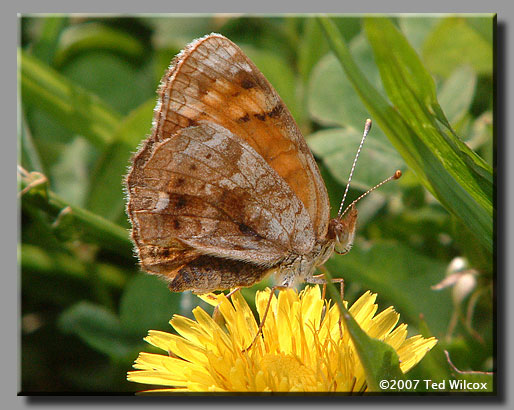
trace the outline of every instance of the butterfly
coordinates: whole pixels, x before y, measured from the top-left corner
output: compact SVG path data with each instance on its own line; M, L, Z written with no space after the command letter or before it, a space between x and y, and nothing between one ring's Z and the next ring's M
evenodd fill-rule
M320 283L320 279L314 275L316 268L323 265L334 252L345 253L350 250L355 236L357 211L353 203L336 218L330 219L330 206L327 191L315 160L290 112L270 83L238 46L222 35L213 33L192 42L173 60L159 87L152 132L135 155L126 181L128 197L127 212L132 225L132 237L143 271L165 277L171 291L179 292L187 290L202 294L217 290L250 286L275 273L279 287L290 287L300 282ZM387 180L399 177L399 171Z

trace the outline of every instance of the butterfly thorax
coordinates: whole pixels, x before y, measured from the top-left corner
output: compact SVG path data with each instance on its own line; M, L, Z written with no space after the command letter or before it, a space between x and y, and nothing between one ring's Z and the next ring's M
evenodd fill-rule
M309 254L301 255L291 255L276 268L277 283L281 286L287 287L291 287L297 284L305 281L309 282L309 278L312 278L315 272L317 267L323 265L329 258L333 252L335 241L326 241L322 244L318 242Z
M281 263L277 268L277 276L278 282L281 286L290 287L300 282L309 282L313 277L317 267L322 266L330 257L335 249L339 253L346 253L350 250L353 243L356 225L357 215L357 210L353 205L344 217L331 219L329 223L326 236L317 241L310 253L303 255L292 255Z

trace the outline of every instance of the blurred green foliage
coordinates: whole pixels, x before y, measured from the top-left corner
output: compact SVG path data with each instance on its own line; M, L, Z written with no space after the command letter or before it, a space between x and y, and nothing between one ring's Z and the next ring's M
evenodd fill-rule
M444 356L445 349L458 370L493 371L493 273L493 34L495 22L493 15L358 17L338 16L320 20L315 17L179 16L90 17L82 15L21 16L21 41L18 57L21 98L19 140L21 231L18 257L21 268L22 392L123 392L147 388L126 382L125 375L140 350L153 350L142 339L150 328L171 331L168 321L176 313L188 316L200 300L190 293L172 294L160 279L140 273L132 252L124 206L123 180L132 153L150 132L158 82L174 55L193 39L215 31L223 34L241 46L276 88L297 121L315 155L328 188L334 214L337 210L367 116L375 122L357 165L350 200L400 168L405 177L368 196L359 205L358 238L349 255L332 257L327 266L333 277L345 277L345 299L352 302L366 290L377 292L380 309L393 305L412 333L437 336L439 344L407 377L441 380L457 373ZM272 283L268 280L242 292L252 306L255 291ZM438 291L430 288L445 279L448 286ZM473 285L463 290L464 278ZM455 268L455 259L465 262Z

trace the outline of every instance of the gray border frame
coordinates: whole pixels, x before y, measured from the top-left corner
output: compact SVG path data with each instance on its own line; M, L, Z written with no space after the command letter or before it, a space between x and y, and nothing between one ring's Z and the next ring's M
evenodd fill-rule
M2 149L1 174L8 192L13 192L3 204L2 255L7 264L3 274L7 282L1 289L2 295L1 324L6 325L1 343L3 358L7 363L1 383L4 403L9 408L42 407L67 407L79 405L83 408L124 407L186 405L217 407L231 405L260 406L279 405L283 407L319 404L338 406L358 405L388 407L403 404L458 408L462 406L485 405L509 406L513 400L508 372L514 370L513 356L508 347L512 344L507 342L514 339L512 319L514 304L509 297L514 291L514 281L509 273L514 272L514 253L509 251L512 245L513 223L507 210L514 208L512 181L514 166L509 160L514 157L514 145L510 136L512 118L508 104L513 95L513 84L507 76L512 70L512 54L509 50L513 43L513 30L509 30L514 14L512 5L500 0L479 1L471 0L465 2L433 0L428 3L404 0L374 1L363 1L345 4L330 0L273 2L268 0L245 4L235 0L219 0L215 3L206 1L176 3L172 1L112 2L93 0L73 4L64 0L50 0L39 2L22 0L15 3L2 4L1 39L5 57L14 55L18 41L18 22L17 13L79 12L86 13L130 14L147 13L198 13L241 12L262 14L281 13L350 13L377 12L381 13L464 12L496 12L498 21L496 81L497 85L496 106L497 178L497 243L498 351L500 368L498 397L430 397L420 400L419 396L385 397L369 397L362 400L339 398L328 400L323 397L300 398L296 397L281 399L268 397L256 398L221 397L157 399L103 397L47 397L31 398L14 396L19 391L18 380L19 342L18 338L19 310L19 284L17 272L16 249L14 238L18 237L18 219L11 216L17 211L17 203L11 200L15 195L14 179L8 176L15 174L14 153L16 146L17 125L13 120L16 116L17 105L6 102L2 105L4 124L8 124L6 135L7 149ZM17 94L17 82L13 81L15 65L8 61L1 66L5 71L2 80L3 99L12 101L12 95ZM15 304L17 315L13 314Z

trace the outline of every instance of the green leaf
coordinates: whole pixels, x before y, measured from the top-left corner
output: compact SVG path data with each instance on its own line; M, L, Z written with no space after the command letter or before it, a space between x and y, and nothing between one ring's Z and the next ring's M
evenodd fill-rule
M473 98L477 81L476 73L468 66L462 66L454 70L452 74L444 83L442 88L438 94L438 100L450 124L454 124L461 120L467 113L471 105Z
M358 124L364 124L365 119L369 116L355 92L351 84L344 75L342 68L333 55L329 54L322 58L313 70L309 84L308 91L308 109L312 118L323 125L329 126L333 125L344 126L350 126L356 130Z
M487 39L471 25L469 24L468 20L462 17L451 17L441 21L427 37L423 47L423 58L428 68L432 73L447 77L451 74L456 66L466 64L471 66L478 74L491 75L493 67L492 62L493 57L492 36ZM494 22L494 14L484 14L482 20L488 20L492 29ZM489 33L492 34L491 28Z
M399 366L399 359L395 349L386 343L370 337L364 332L353 318L348 311L343 311L343 316L345 319L346 325L365 371L366 375L366 380L369 390L373 392L381 391L380 384L380 380L400 380L405 378Z
M320 22L338 59L375 121L382 129L410 167L414 170L427 189L450 211L460 218L477 237L486 248L492 249L492 173L490 167L455 136L436 99L435 87L431 77L424 68L415 52L389 20L380 18L370 18L365 20L365 28L373 48L384 86L394 107L389 104L375 89L359 70L336 28L329 19L321 18Z
M151 99L126 116L113 133L113 141L103 152L91 176L87 207L91 211L113 221L127 221L124 212L125 203L124 186L124 178L132 156L138 146L151 132L151 122L156 99Z
M96 22L90 22L90 23L74 25L67 28L62 34L55 58L56 65L61 65L73 56L88 51L101 49L118 53L128 58L138 58L142 56L145 50L140 41L127 33Z
M33 187L23 194L22 201L26 202L48 214L50 218L55 218L53 225L54 230L63 237L68 237L74 239L80 239L86 242L96 243L106 248L125 255L131 255L132 245L127 230L97 215L79 207L71 205L53 192L46 189L47 184L43 183ZM25 189L32 180L30 175L29 178L23 178L21 182L21 189Z
M490 137L493 132L493 115L491 111L486 111L471 124L471 128L468 133L468 137L466 141L471 147L485 151L485 154L489 154L487 157L488 163L493 164L493 159L494 149L493 142Z
M20 67L20 73L21 95L25 106L36 106L44 110L51 115L53 119L57 120L71 131L83 135L95 146L102 147L111 140L113 132L120 120L120 116L104 103L96 96L70 82L60 74L26 52L19 49L18 56Z
M470 14L465 16L466 22L479 34L483 37L486 42L492 45L493 43L493 37L496 24L496 14Z
M290 62L294 56L298 39L299 24L304 18L277 17L268 19L260 17L251 17L247 15L242 15L226 21L221 28L220 32L239 45L253 45L256 49L267 50L272 52Z
M298 70L304 83L307 83L312 70L318 61L324 54L328 52L328 47L323 35L321 28L314 19L306 19L303 38L298 44Z
M332 217L336 216L345 188L345 185L340 183L328 169L326 165L322 160L318 164L323 180L327 189L331 206L331 213Z
M22 272L37 272L38 275L45 275L50 276L52 280L58 281L60 277L72 277L77 279L86 281L90 279L89 267L81 261L75 256L62 252L50 251L47 249L28 244L22 244L19 252L21 263ZM117 288L122 288L125 284L127 275L126 270L123 270L113 265L102 263L96 263L96 273L99 279L110 286Z
M21 164L24 168L33 171L44 173L45 169L38 150L33 137L29 129L28 128L26 119L24 115L21 115L20 124L18 135L18 145L20 150Z
M308 109L311 116L317 121L324 125L350 126L355 129L361 130L369 114L361 99L337 59L333 54L328 54L318 61L312 72L308 87ZM367 79L377 88L381 88L379 72L374 64L372 50L362 34L353 39L350 45L350 50L355 57L357 65L363 69ZM373 126L373 139L384 135L379 126Z
M103 307L84 301L78 303L63 313L59 319L59 327L63 332L75 334L87 344L96 350L116 359L122 359L131 354L135 346L133 339L126 337L123 331L119 320L114 314Z
M399 17L398 24L402 32L406 37L411 45L419 52L420 52L427 36L428 36L435 26L441 19L435 15L428 15L426 18L422 15L419 16L408 15Z
M437 100L435 93L435 86L429 73L424 69L419 58L398 30L387 19L367 19L365 25L388 96L411 129L415 134L408 143L416 144L418 148L418 162L430 183L431 190L446 208L458 215L471 229L488 249L492 248L492 172L489 166L475 153L468 148L453 132ZM394 49L393 57L385 52L385 48ZM438 122L443 124L445 128L441 128Z
M405 378L400 368L398 355L393 347L377 339L369 337L360 327L359 325L344 306L333 283L332 284L330 274L326 273L329 291L333 299L337 301L341 316L353 342L356 350L365 372L366 380L369 391L374 392L382 391L380 384L380 380L400 380Z
M91 154L92 148L84 138L78 137L64 147L58 160L51 169L51 173L52 186L56 194L63 197L71 204L79 206L84 206L85 198L89 185L88 154Z
M45 63L49 65L53 64L62 31L68 23L69 18L65 16L47 16L43 18L43 25L40 36L32 47L32 51L33 55Z
M346 41L350 41L361 32L362 27L361 25L362 21L362 17L360 15L350 16L352 15L347 15L339 17L337 15L333 17L333 21L341 34Z
M164 281L156 277L145 274L138 274L128 283L122 296L120 307L120 318L123 329L129 334L141 338L145 336L150 329L159 330L169 330L169 322L173 315L180 312L180 302L182 294L173 293L169 291Z
M149 98L155 96L155 88L150 74L153 68L150 63L140 66L134 66L120 56L104 51L94 51L78 55L61 68L62 73L76 85L82 87L97 96L110 107L117 112L125 114L134 109Z
M152 39L156 49L168 47L176 48L180 50L188 43L195 39L209 33L214 30L213 20L217 17L211 16L189 16L185 15L179 16L159 16L152 15L148 16L144 16L140 19L144 24L152 28L153 32Z

